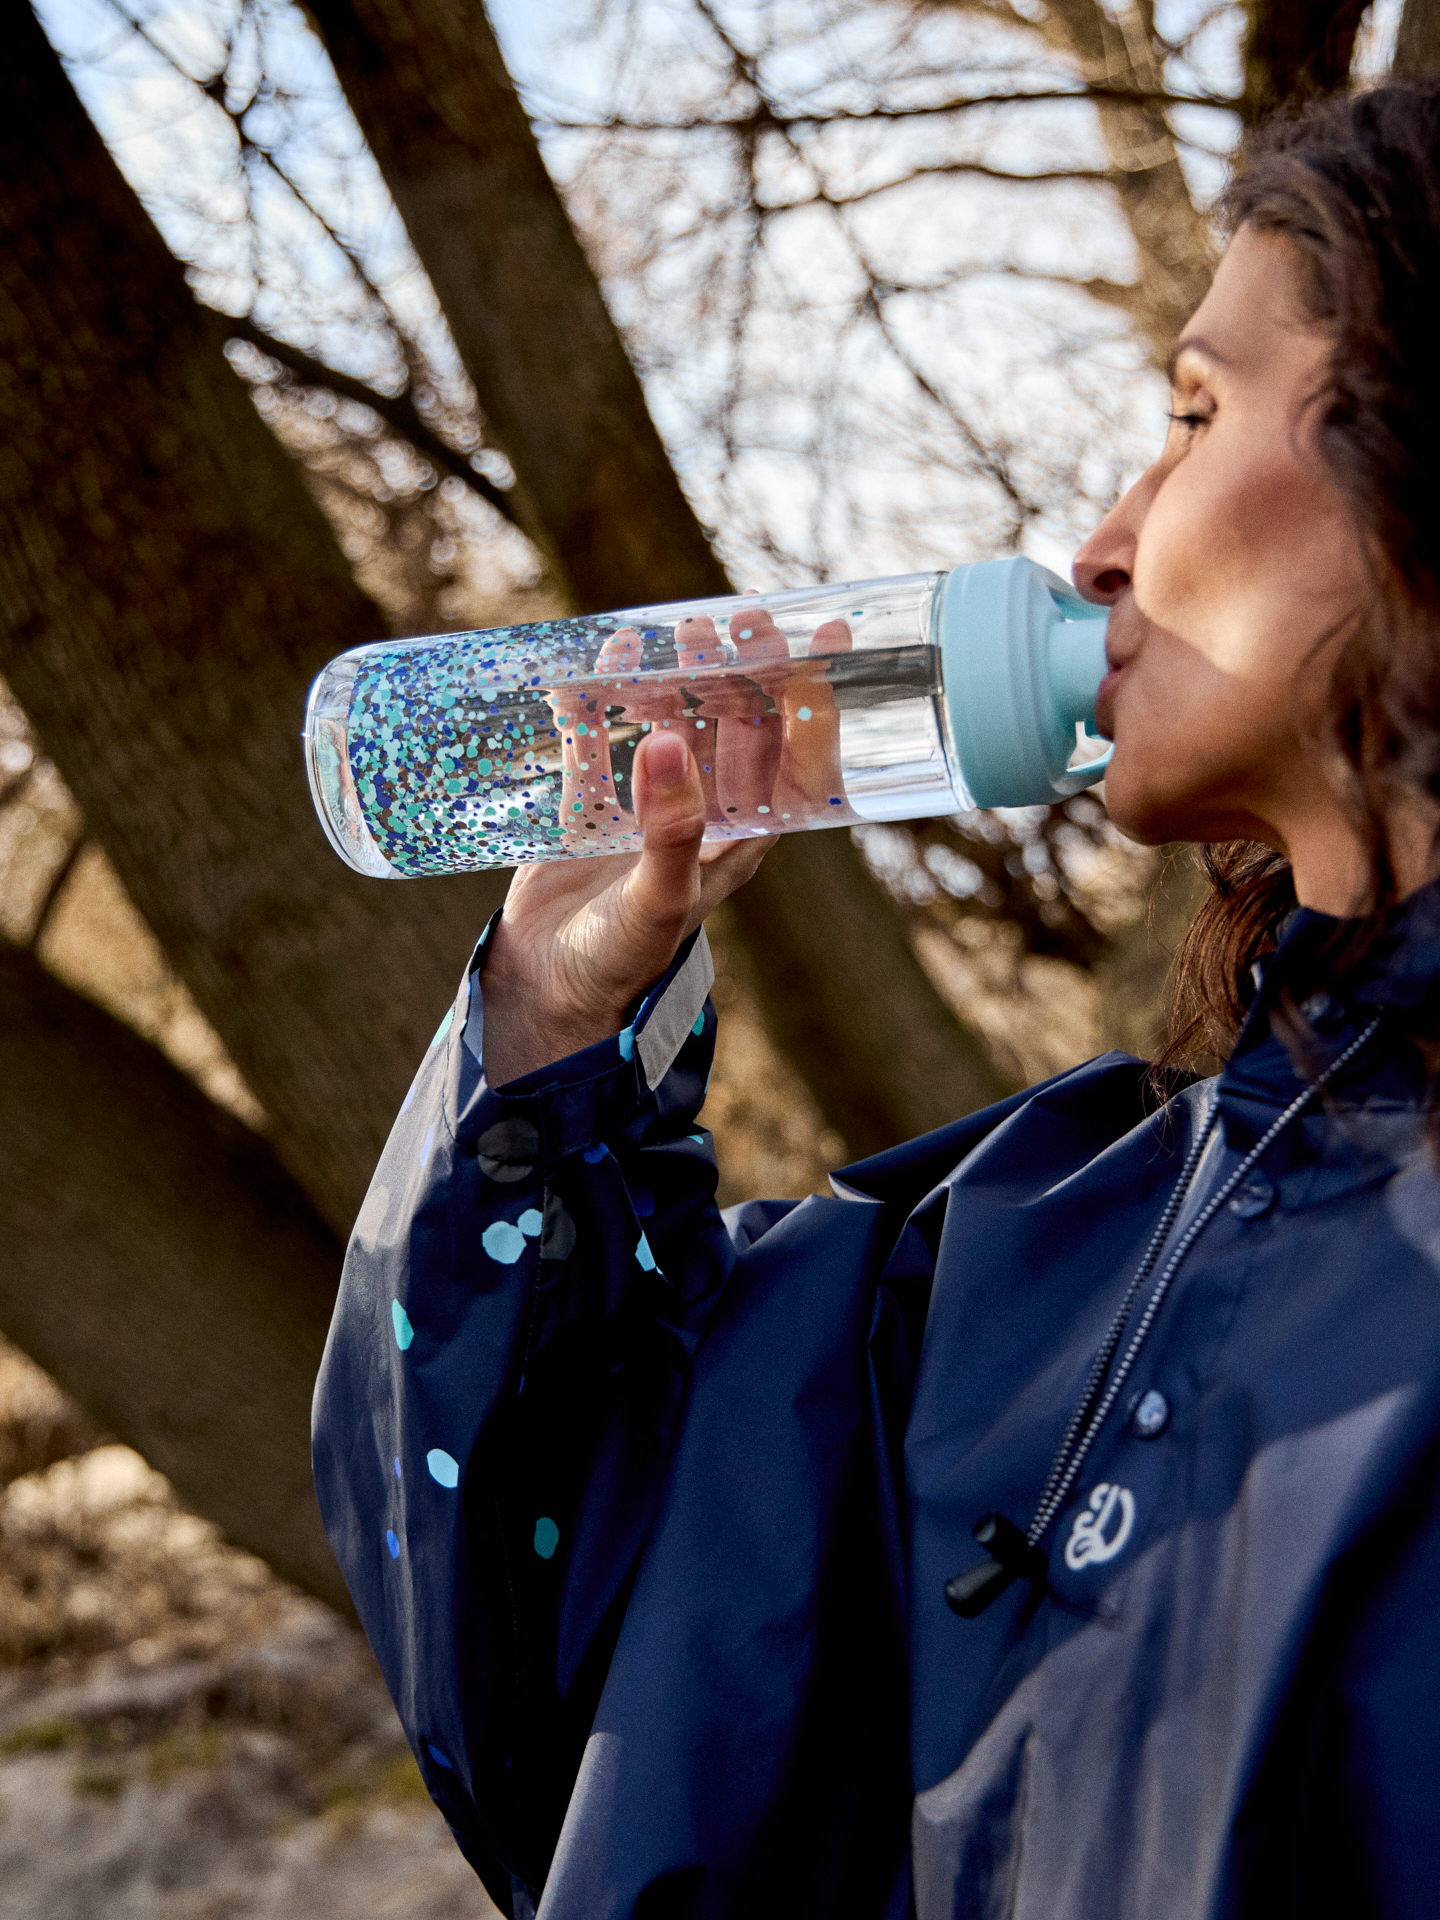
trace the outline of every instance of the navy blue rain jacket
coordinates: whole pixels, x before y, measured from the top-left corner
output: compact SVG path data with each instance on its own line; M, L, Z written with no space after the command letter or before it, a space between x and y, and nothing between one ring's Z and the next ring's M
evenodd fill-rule
M1227 1071L1152 1108L1142 1063L1114 1053L836 1176L835 1196L716 1209L712 1145L695 1126L715 1038L704 936L691 942L619 1036L496 1091L481 1069L483 941L399 1116L354 1232L315 1404L316 1481L331 1539L434 1798L502 1912L551 1920L732 1916L1057 1920L1440 1914L1440 1190L1423 1134L1424 1070L1400 1028L1440 973L1440 888L1412 899L1365 978L1312 1009L1320 1068L1380 1014L1379 1032L1310 1114L1292 1123L1196 1242L1068 1502L1048 1532L1049 1581L1019 1580L974 1620L947 1609L945 1582L985 1560L971 1530L989 1509L1027 1526L1092 1360L1201 1126L1219 1109L1182 1225L1305 1084L1270 1027L1270 1007L1334 923L1295 915Z

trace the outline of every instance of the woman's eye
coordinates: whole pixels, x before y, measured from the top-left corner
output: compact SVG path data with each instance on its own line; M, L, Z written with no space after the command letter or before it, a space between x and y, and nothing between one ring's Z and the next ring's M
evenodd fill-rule
M1172 411L1167 416L1172 423L1177 424L1192 432L1209 423L1212 417L1208 412L1190 411Z

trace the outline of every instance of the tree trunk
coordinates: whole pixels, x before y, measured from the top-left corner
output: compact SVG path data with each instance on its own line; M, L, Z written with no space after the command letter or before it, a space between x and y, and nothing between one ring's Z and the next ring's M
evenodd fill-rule
M0 945L0 1142L4 1219L0 1242L0 1327L110 1430L170 1478L182 1498L288 1579L347 1612L350 1605L322 1528L309 1472L309 1406L341 1262L339 1243L266 1145L219 1110L152 1046L56 981L22 950Z
M1158 367L1165 367L1179 332L1207 291L1215 262L1206 222L1193 204L1162 105L1100 98L1095 104L1116 177L1116 190L1140 258L1140 280L1124 303ZM1122 0L1112 14L1094 0L1051 0L1039 28L1050 45L1074 59L1082 79L1089 85L1158 93L1164 90L1163 68L1156 51L1152 0Z
M544 543L557 552L580 605L603 608L731 590L676 480L629 361L539 150L479 0L310 0L343 85L441 301L480 401L514 465ZM748 947L775 1039L814 1089L826 1118L853 1146L891 1144L914 1129L901 1116L943 1109L946 1118L987 1096L992 1085L978 1043L962 1031L914 958L900 919L845 837L834 834L789 839L735 901L735 926ZM935 1045L924 1076L948 1093L937 1101L909 1083L910 1062L883 1039L897 1030L928 1035ZM872 957L883 949L892 967L883 978ZM791 895L808 901L805 915L788 910Z
M311 0L310 13L322 31L343 86L440 300L484 413L516 468L519 513L535 539L558 558L578 605L587 610L729 592L728 581L680 487L649 414L641 387L548 173L480 0Z
M347 1232L407 1082L457 981L467 948L503 891L503 876L391 886L349 874L324 841L309 798L298 738L307 684L326 659L382 630L295 466L267 431L220 351L226 324L195 306L181 273L94 131L28 6L0 12L0 667L136 903L269 1115L276 1149L336 1230Z
M1366 0L1248 0L1249 32L1245 58L1244 120L1252 126L1286 103L1331 93L1346 85Z
M978 1037L955 1021L914 955L903 918L870 873L847 833L827 831L781 837L755 877L734 896L735 918L752 955L758 999L774 1036L802 1072L826 1120L843 1138L852 1157L866 1156L961 1116L1009 1092Z
M1391 72L1398 78L1428 78L1440 74L1440 0L1406 0L1401 17Z

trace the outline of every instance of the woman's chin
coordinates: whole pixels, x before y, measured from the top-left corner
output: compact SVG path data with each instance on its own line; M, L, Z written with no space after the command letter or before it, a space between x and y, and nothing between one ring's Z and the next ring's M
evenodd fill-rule
M1177 843L1207 843L1240 839L1272 839L1263 821L1245 806L1236 803L1215 783L1188 788L1177 783L1173 768L1167 780L1151 756L1138 765L1124 757L1118 745L1104 782L1103 795L1110 821L1125 837L1142 845L1155 846Z
M1185 797L1163 787L1143 766L1137 767L1118 742L1104 781L1104 800L1110 821L1125 837L1142 845L1153 846L1178 841L1206 838L1192 808L1186 805Z

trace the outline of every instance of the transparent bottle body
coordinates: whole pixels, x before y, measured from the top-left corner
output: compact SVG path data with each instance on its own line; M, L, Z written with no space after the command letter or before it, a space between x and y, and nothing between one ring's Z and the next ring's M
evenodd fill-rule
M853 584L665 605L359 648L334 661L314 683L306 719L307 764L318 810L335 849L357 871L375 876L412 877L639 849L630 789L635 748L647 732L663 729L680 733L694 754L706 800L708 841L951 813L970 805L950 738L934 624L941 571Z

